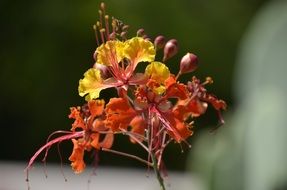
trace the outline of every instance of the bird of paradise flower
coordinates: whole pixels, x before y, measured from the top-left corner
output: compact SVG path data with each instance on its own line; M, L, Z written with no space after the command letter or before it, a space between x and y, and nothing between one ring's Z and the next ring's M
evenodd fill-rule
M188 144L187 139L192 136L194 119L204 114L209 104L218 112L220 123L224 123L220 111L226 109L226 102L207 92L205 86L214 82L208 76L203 83L194 76L185 84L177 80L181 75L192 72L198 68L198 57L192 53L188 53L181 58L179 71L176 75L172 74L165 63L178 52L178 45L175 39L166 41L163 36L159 36L152 42L145 34L143 29L138 30L137 36L129 39L126 37L129 26L114 18L110 19L105 12L105 4L101 3L99 12L100 20L94 25L96 40L98 47L94 53L95 65L84 73L84 78L79 81L78 91L80 96L85 97L86 102L83 106L71 107L69 118L74 119L71 131L57 131L50 135L46 144L39 149L31 158L26 169L27 173L38 156L45 150L44 162L51 146L65 140L71 140L73 144L73 151L69 158L74 173L80 173L85 169L84 154L92 150L109 152L133 158L153 168L162 190L165 189L163 174L163 153L169 142L183 143ZM147 159L111 149L116 135L125 135L129 137L131 142L140 145L147 153ZM101 90L112 88L117 89L118 97L111 98L106 105L104 99L99 99ZM141 73L136 71L137 64L147 64L145 72ZM155 60L156 53L163 49L163 62ZM59 133L64 135L51 140L52 136Z

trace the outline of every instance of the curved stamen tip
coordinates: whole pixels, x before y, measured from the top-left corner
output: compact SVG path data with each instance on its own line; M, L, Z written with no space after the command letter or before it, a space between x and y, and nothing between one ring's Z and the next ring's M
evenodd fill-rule
M80 132L76 132L69 134L58 137L46 143L46 144L39 148L37 152L33 155L24 171L26 171L27 172L31 167L35 161L38 156L45 150L50 148L53 145L57 143L61 142L65 140L69 140L75 138L82 137L84 135L84 131L78 131ZM45 154L45 156L46 158L47 154ZM44 159L45 161L45 157Z

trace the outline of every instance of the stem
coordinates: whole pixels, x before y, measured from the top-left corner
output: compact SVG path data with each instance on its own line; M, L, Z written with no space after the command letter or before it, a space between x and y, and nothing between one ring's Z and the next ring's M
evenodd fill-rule
M154 170L155 174L160 185L161 190L165 190L164 180L163 179L159 170L158 161L157 163L156 153L154 151L152 146L153 146L153 128L152 115L151 108L149 108L148 111L148 129L147 131L149 152L149 158L151 158L152 162L152 166Z
M156 176L161 188L161 190L165 190L164 180L163 179L160 172L157 164L157 160L154 153L151 153L151 157L153 165L154 173L155 171Z

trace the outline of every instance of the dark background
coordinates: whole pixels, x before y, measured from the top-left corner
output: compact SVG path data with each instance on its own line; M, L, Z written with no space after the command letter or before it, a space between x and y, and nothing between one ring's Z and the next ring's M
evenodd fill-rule
M98 20L98 9L100 1L92 0L79 1L73 0L39 0L15 1L1 0L0 5L0 21L1 25L0 36L0 95L1 147L0 160L12 160L27 161L40 146L44 144L48 135L56 130L69 130L72 121L68 119L69 107L82 104L84 100L77 93L78 82L86 70L94 64L92 56L96 46L92 25ZM231 111L234 105L231 82L233 78L234 66L238 45L251 19L266 0L179 0L173 1L155 0L106 0L108 14L112 15L130 25L129 37L135 36L136 29L143 28L151 38L161 34L169 38L177 38L180 48L178 55L169 61L170 66L177 72L179 59L187 52L192 52L198 55L200 62L200 67L194 74L203 79L207 76L212 76L215 83L208 89L227 102ZM173 145L166 150L165 159L169 169L184 169L187 153L193 153L183 146L185 153L181 154L181 146ZM142 166L138 162L115 155L101 153L100 165L117 165ZM196 132L202 128L213 127L218 123L214 111L210 110L204 117L196 121ZM116 140L114 149L132 152L143 155L139 150L138 146L130 144L127 138L120 137ZM61 151L64 158L68 157L72 150L72 142L61 143ZM48 158L48 162L59 162L56 148L52 148L51 153ZM108 91L103 91L102 95L109 97ZM197 132L189 141L197 137ZM93 160L87 155L87 160Z

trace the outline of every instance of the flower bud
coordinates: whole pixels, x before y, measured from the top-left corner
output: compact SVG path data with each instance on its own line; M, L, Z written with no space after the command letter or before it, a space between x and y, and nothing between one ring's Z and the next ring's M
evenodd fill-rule
M155 44L156 49L160 49L164 47L165 43L165 37L161 35L159 36L157 36L154 41L154 46Z
M150 37L149 39L148 35L145 34L141 37L144 39L148 41L150 41Z
M124 25L122 28L123 31L127 31L129 29L129 25Z
M137 31L137 36L143 36L145 33L144 28L143 30L142 28Z
M164 49L164 53L163 62L164 62L175 55L178 51L178 45L177 40L173 39L170 40L165 44Z
M122 37L120 38L126 39L126 36L127 32L125 30L124 32L121 32L120 36Z
M187 73L192 72L197 69L198 65L198 60L197 56L191 53L187 53L187 54L183 56L180 62L180 72L183 73Z

